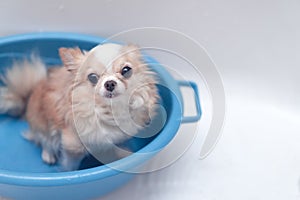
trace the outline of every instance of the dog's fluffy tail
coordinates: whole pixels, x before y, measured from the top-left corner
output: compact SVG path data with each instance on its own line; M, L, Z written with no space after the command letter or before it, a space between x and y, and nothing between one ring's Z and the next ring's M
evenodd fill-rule
M0 87L0 113L6 113L13 116L18 116L22 115L25 110L26 105L29 97L33 89L41 80L46 78L47 74L47 70L45 64L41 60L41 59L33 55L30 61L26 60L19 62L14 63L12 67L7 69L5 74L2 76L0 78L5 85L5 86Z

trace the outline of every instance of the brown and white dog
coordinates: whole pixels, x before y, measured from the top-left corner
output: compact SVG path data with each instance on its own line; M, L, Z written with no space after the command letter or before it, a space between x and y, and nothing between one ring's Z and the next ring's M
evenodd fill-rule
M0 88L1 95L0 100L0 113L6 113L17 116L24 114L30 125L30 130L24 134L25 138L29 139L42 147L42 158L46 163L53 164L58 161L65 171L78 169L80 163L88 151L99 155L102 162L109 162L118 158L112 158L109 152L119 143L134 135L148 123L151 117L155 115L158 96L156 85L155 73L149 69L143 60L139 49L133 45L124 46L110 43L97 46L88 52L83 52L78 48L59 48L59 54L65 67L46 68L45 64L38 58L14 64L2 78L6 86Z

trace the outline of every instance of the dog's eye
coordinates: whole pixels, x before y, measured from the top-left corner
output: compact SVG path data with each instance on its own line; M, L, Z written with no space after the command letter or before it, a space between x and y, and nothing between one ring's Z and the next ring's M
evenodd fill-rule
M132 69L128 66L126 66L122 68L121 73L123 77L128 78L132 75Z
M99 79L99 76L97 74L93 73L92 73L88 75L88 79L92 84L96 85Z

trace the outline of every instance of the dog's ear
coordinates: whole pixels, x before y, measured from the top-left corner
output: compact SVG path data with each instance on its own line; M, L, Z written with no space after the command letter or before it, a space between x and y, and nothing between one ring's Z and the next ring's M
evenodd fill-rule
M77 47L75 48L60 48L59 50L59 54L64 65L67 69L69 71L73 71L79 68L84 58L84 55L82 51Z

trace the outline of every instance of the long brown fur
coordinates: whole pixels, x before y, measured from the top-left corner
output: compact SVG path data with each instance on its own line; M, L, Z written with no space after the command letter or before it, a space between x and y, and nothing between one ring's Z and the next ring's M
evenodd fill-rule
M88 151L103 152L110 149L113 144L121 142L129 137L127 131L134 135L149 121L149 117L154 115L158 98L155 75L143 61L139 50L133 45L118 47L120 46L109 44L84 53L78 48L60 48L59 53L65 67L50 68L47 73L43 73L46 68L39 59L23 66L14 66L8 70L5 77L6 88L0 88L5 93L2 97L4 103L0 104L0 112L12 112L19 114L26 110L25 116L30 125L30 130L25 134L26 138L42 146L42 157L45 162L53 165L58 159L64 170L73 170L78 168L80 162ZM108 79L116 80L118 84L116 90L119 96L109 99L103 96L103 81ZM119 72L126 63L129 63L133 71L132 77L124 78ZM21 74L26 70L28 75L22 77L27 89L26 90L13 79ZM90 83L87 76L91 73L99 74L99 80L96 86ZM102 55L107 56L118 55L111 63L110 67L106 66ZM106 161L110 161L114 158L102 158ZM36 78L31 79L33 73ZM109 53L105 54L106 48ZM133 121L128 120L131 117Z

